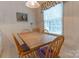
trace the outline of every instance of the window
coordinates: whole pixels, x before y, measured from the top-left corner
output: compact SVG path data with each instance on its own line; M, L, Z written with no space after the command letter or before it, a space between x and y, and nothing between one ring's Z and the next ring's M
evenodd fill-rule
M63 26L62 20L63 22L62 18L63 20L63 3L59 3L61 4L58 4L54 7L49 8L51 9L44 10L43 14L44 16L44 30L45 28L44 32L47 32L53 34L57 34L62 35L63 33L63 28L62 24Z

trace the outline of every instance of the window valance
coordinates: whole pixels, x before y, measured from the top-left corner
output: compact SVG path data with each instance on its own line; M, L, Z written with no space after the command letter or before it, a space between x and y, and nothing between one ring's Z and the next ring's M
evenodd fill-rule
M51 8L51 7L56 5L60 3L62 3L62 1L47 1L42 4L41 5L41 9L44 10Z

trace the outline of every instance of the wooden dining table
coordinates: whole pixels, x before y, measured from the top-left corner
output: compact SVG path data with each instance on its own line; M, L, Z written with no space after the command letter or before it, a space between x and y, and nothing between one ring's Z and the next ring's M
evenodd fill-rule
M26 43L30 49L34 49L41 46L46 45L53 41L53 39L54 41L57 36L49 34L42 33L36 32L27 32L25 33L17 33L18 37Z

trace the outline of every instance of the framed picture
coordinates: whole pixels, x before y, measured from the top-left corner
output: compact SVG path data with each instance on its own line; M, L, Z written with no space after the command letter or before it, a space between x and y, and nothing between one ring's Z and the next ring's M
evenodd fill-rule
M24 13L17 12L16 15L17 21L28 21L27 15L28 14Z

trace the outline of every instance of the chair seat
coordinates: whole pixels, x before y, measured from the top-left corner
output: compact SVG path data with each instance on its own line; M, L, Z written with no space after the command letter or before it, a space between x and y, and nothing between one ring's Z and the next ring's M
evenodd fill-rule
M38 48L38 53L40 57L44 58L46 54L46 49L47 51L48 46L44 47L43 47L39 49ZM51 55L53 51L53 50L51 48L48 50L48 54L47 52L48 56L50 56L48 55L53 56Z
M26 45L28 44L23 44L20 46L23 50L23 52L25 52L31 49Z

